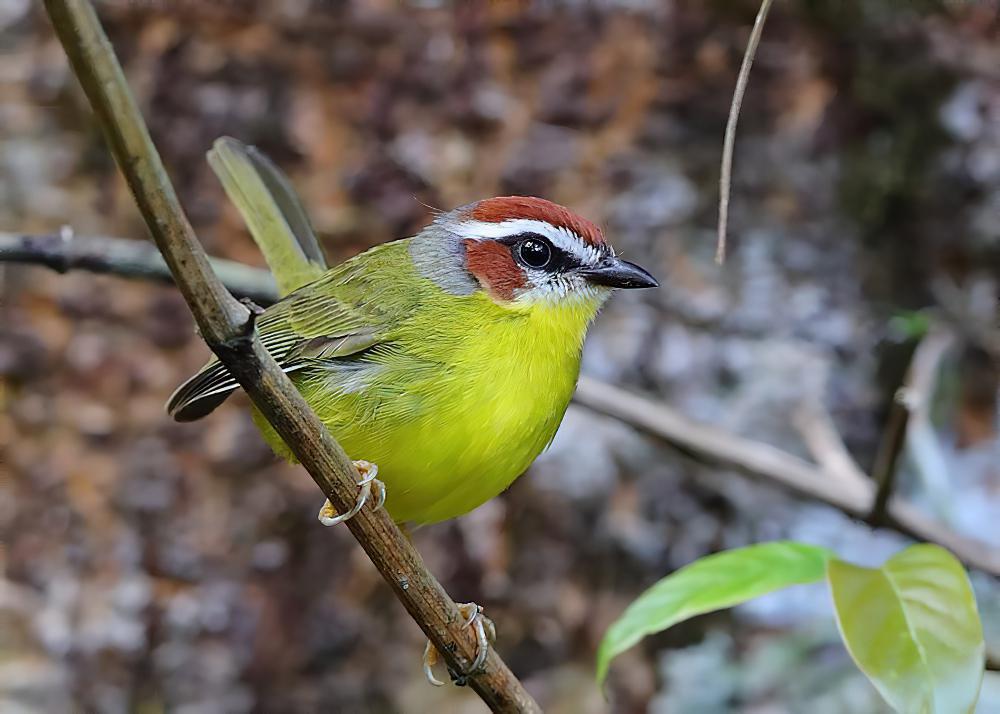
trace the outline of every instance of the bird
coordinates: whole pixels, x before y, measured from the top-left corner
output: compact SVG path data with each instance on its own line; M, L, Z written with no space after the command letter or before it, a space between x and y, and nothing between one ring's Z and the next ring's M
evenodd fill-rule
M339 515L328 500L318 515L323 525L334 525L357 515L374 489L377 502L402 526L436 523L464 514L504 491L553 440L575 390L586 331L613 290L658 287L656 279L640 266L618 257L599 226L560 205L538 197L506 196L484 199L441 213L415 236L379 245L328 269L308 216L286 177L261 151L229 137L220 137L208 154L209 163L245 220L274 275L281 299L255 316L258 337L326 427L355 460L360 491L353 509ZM176 421L187 422L207 416L239 387L224 365L214 358L174 392L165 408ZM477 657L467 673L452 673L458 682L483 666L494 626L475 602L458 606L477 636ZM295 456L266 419L254 408L253 419L274 452L292 461ZM424 671L431 684L441 685L431 672L438 654L429 642L424 653Z
M507 196L479 200L438 216L415 236L378 245L336 266L266 309L255 321L261 341L347 453L376 465L385 491L385 506L396 522L423 525L463 515L505 490L553 440L576 387L584 338L593 319L613 290L656 287L658 282L642 267L617 257L600 228L562 206L537 197ZM190 421L207 415L239 387L220 362L213 360L174 392L166 409L176 421ZM283 440L258 413L254 418L269 445L282 457L294 459Z

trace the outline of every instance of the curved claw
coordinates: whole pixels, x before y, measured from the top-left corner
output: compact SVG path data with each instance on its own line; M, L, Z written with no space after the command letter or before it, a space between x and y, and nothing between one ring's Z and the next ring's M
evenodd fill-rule
M360 491L353 507L347 513L338 514L327 498L317 517L321 524L328 527L337 525L346 521L355 516L363 508L369 497L373 488L376 493L376 510L380 509L384 504L386 497L386 490L384 484L377 479L378 469L377 465L366 461L355 461L354 464L362 478L357 483L360 487Z
M377 511L383 508L386 501L386 489L384 483L376 478L372 483L372 486L375 491L376 497L376 502L373 510Z
M436 678L433 672L433 667L438 661L440 656L438 652L428 640L425 646L423 657L423 668L425 676L429 683L434 686L444 686L444 683Z
M491 642L495 640L495 627L492 621L483 614L483 608L474 602L457 605L460 611L466 619L465 626L474 628L476 636L477 646L476 656L467 670L458 674L449 668L453 682L458 686L466 686L469 677L479 673L483 668L487 659ZM425 676L430 683L435 686L440 686L444 684L433 675L433 666L439 661L440 655L429 640L424 648L423 665Z
M459 606L465 609L471 608L472 614L467 617L466 626L471 626L475 628L477 640L477 653L473 662L463 676L467 677L476 674L483 668L489 651L489 641L486 631L486 621L495 635L495 629L492 622L484 616L482 607L473 602Z

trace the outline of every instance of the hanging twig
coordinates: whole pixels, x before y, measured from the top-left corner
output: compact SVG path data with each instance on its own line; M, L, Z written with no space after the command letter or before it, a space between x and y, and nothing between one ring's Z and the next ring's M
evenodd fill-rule
M745 52L733 96L725 132L720 172L720 192L716 262L722 265L726 256L728 219L731 187L732 165L736 130L741 107L748 82L750 71L762 33L764 24L773 0L762 0Z
M228 292L213 271L181 207L130 92L121 69L91 5L84 0L46 0L47 9L75 73L81 83L151 233L196 320L203 337L341 514L348 511L356 501L358 475L350 460L264 348L254 330L252 313ZM419 555L384 510L365 509L346 524L411 615L454 671L466 671L477 655L478 642L454 603L425 567ZM541 712L539 707L491 647L483 669L466 680L494 712Z

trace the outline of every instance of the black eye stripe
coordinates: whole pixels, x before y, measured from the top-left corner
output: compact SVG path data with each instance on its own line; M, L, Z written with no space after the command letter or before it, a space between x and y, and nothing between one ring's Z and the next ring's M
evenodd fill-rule
M573 256L555 245L546 237L540 234L532 232L525 232L518 234L497 239L499 243L509 246L515 259L519 263L533 269L540 269L551 273L563 271L569 268L579 266L579 261ZM542 266L537 266L523 260L519 252L519 247L529 241L536 241L547 246L550 252L550 259Z

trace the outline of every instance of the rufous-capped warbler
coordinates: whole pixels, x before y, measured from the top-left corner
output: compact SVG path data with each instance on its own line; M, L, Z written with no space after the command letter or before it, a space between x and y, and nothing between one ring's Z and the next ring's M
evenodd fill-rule
M511 196L485 199L440 215L416 236L380 245L321 273L323 261L300 206L278 179L248 180L247 148L231 139L222 139L208 157L242 210L287 296L264 311L256 320L262 342L351 457L373 461L387 493L386 508L397 522L432 523L466 513L507 488L551 442L567 408L578 378L582 344L589 325L613 289L657 287L655 279L641 267L618 258L598 227L561 206L539 198ZM238 387L223 365L213 360L174 393L167 411L180 422L204 417ZM266 421L256 417L266 440L278 454L291 458L291 452ZM283 229L298 237L297 248L274 238L269 216L285 215Z

